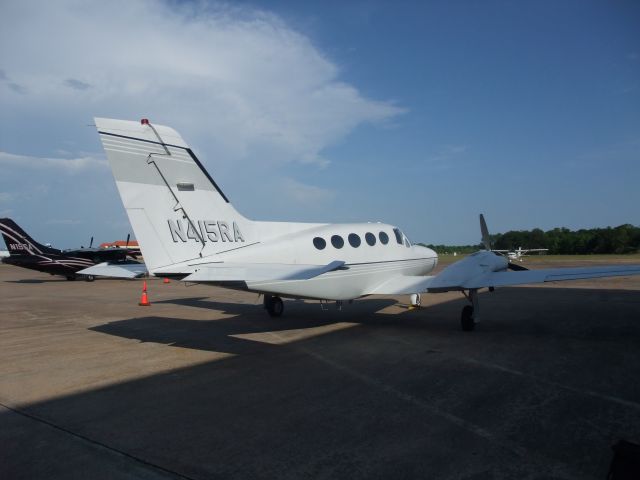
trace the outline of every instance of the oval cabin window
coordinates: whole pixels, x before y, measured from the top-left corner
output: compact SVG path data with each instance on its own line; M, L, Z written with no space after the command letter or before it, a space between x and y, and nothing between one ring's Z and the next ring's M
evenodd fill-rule
M316 249L321 250L323 250L326 246L326 242L323 238L319 237L315 237L313 240L313 243Z
M370 232L367 232L365 235L365 239L368 245L373 246L375 245L376 241L376 239L375 235Z
M331 242L333 246L337 249L341 249L344 245L344 241L342 237L338 235L333 235L331 238Z

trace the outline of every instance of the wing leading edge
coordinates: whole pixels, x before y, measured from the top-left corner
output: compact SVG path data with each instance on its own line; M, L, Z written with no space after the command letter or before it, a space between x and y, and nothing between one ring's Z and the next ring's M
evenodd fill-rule
M621 265L619 266L565 268L545 269L521 271L509 272L489 272L466 281L461 287L465 289L503 286L560 281L564 281L607 277L640 275L640 265Z
M640 275L640 265L621 265L617 266L567 268L542 269L536 270L487 272L464 279L460 277L453 279L449 275L423 276L405 276L401 275L388 280L368 293L387 295L422 293L434 293L450 291L509 286L549 282L609 277Z

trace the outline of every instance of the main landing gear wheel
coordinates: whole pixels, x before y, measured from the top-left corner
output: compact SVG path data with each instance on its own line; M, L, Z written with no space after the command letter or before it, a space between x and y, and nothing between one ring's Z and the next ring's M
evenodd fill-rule
M69 281L75 281L76 279L76 277L71 275L67 276L66 275L66 280Z
M268 313L272 317L280 317L283 313L284 309L284 305L282 299L276 296L265 295L264 300L264 306Z
M462 309L461 320L461 327L463 331L473 331L475 327L475 321L473 317L474 309L471 305L467 305Z
M86 282L93 282L95 279L96 278L92 275L87 275L83 277Z

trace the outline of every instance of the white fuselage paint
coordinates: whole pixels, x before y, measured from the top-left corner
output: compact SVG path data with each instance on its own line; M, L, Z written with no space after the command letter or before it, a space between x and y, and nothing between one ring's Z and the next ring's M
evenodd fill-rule
M212 262L247 263L282 263L300 265L323 265L337 260L346 262L344 267L308 280L290 280L246 282L247 290L289 297L334 300L348 300L368 295L388 278L398 275L428 275L437 266L437 254L429 248L405 243L405 237L402 244L397 242L393 226L379 223L333 224L318 225L314 224L254 222L253 228L256 232L271 229L291 232L284 235L273 235L270 240L251 243L250 237L244 244L229 244L230 250L216 254L174 265L169 269L160 269L154 273L191 272ZM335 235L339 236L345 241L341 248L334 247L330 238ZM349 234L357 234L361 243L356 248L349 243ZM314 244L314 238L322 238L327 245L320 250ZM369 245L365 239L368 232L375 236L375 245ZM381 231L389 237L386 245L380 239Z

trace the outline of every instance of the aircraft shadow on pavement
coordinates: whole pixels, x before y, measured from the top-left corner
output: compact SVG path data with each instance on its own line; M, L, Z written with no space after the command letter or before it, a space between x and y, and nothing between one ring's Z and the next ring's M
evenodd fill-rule
M36 422L16 424L8 412L1 415L0 440L5 439L5 478L31 478L64 457L66 468L93 478L132 478L124 469L135 465L155 465L190 478L604 478L611 458L611 445L620 438L640 438L640 390L632 380L640 374L640 291L545 288L512 288L481 295L485 320L474 333L459 332L457 322L462 300L447 300L418 310L386 309L394 300L362 300L340 312L321 312L317 305L289 302L285 318L270 319L259 305L217 302L198 297L179 300L180 305L215 309L231 316L214 321L150 316L121 320L94 327L95 331L148 342L240 354L99 387L26 406L24 412L111 449L98 454L74 437L55 437L60 430L41 429ZM235 335L320 327L342 321L357 321L357 327L333 330L281 345L238 339ZM611 402L609 396L618 396L623 402ZM125 461L121 475L115 467Z
M472 334L460 332L459 321L460 310L466 301L462 297L450 299L429 305L429 295L423 296L423 308L412 310L392 299L361 299L350 305L345 304L340 312L331 304L323 311L318 304L298 301L287 301L284 315L278 319L269 317L261 305L216 301L206 297L195 297L165 300L154 303L166 303L217 311L227 316L216 320L197 320L173 317L149 316L119 320L90 328L95 331L130 339L194 349L240 354L263 352L278 347L278 341L241 338L245 335L271 333L309 329L345 322L358 324L355 335L371 330L417 331L446 337L499 335L506 337L545 336L550 339L591 338L596 341L605 340L640 340L640 330L636 326L640 300L640 293L636 291L551 288L519 288L502 288L494 293L481 293L481 321ZM326 335L330 331L317 334Z
M270 333L317 328L343 322L363 323L375 316L375 312L395 304L395 300L365 300L349 306L355 309L338 311L333 306L327 311L322 311L318 305L292 301L286 302L286 313L280 318L270 318L261 305L212 301L203 296L180 299L157 301L156 304L167 303L213 310L229 316L214 320L200 320L155 316L148 316L114 321L90 328L90 330L131 339L194 349L239 354L259 353L275 348L277 344L240 338L239 335Z
M66 279L62 278L52 278L48 279L30 279L10 280L6 280L3 282L7 283L28 284L36 284L56 282L67 281Z
M317 305L287 305L287 317L271 320L259 305L223 303L197 298L179 300L180 304L218 310L234 316L213 321L148 316L109 322L92 330L122 337L199 349L241 354L100 387L30 405L25 412L135 459L192 478L605 478L615 440L640 438L640 390L632 380L640 373L640 291L545 288L513 288L482 295L486 319L474 333L459 332L457 322L461 300L451 300L411 311L378 312L393 300L365 300L352 306L354 313L318 311ZM65 464L94 478L117 478L115 466L121 457L91 457L74 438L51 439L48 433L32 425L12 428L13 436L7 441L5 473L20 473L24 479L41 465L55 464L57 454L65 457ZM229 337L233 335L320 327L349 318L359 323L358 327L330 331L281 346ZM608 396L617 396L628 403L612 403ZM6 412L0 419L11 426Z

